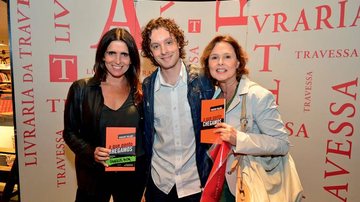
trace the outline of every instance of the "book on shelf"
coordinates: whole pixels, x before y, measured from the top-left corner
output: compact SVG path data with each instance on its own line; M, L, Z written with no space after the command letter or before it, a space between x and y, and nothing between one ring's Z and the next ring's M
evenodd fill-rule
M11 64L0 64L0 70L11 70L10 65Z
M9 73L0 72L0 82L11 82L11 77Z
M109 165L105 169L105 171L135 171L136 154L135 150L136 146L136 127L106 127L106 148L111 149L110 155L110 159L105 162Z
M210 144L215 143L219 135L215 133L214 132L216 123L220 123L225 121L225 100L224 98L220 98L218 99L206 100L202 100L201 105L201 134L200 132L201 139L201 143L206 143Z

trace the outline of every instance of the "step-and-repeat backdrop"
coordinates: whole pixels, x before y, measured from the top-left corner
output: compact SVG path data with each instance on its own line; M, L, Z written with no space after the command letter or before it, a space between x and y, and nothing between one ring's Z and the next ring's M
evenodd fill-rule
M79 0L75 1L59 0L49 1L19 0L10 2L10 16L12 63L14 82L17 151L19 163L21 200L25 202L74 201L76 184L73 153L68 149L62 137L64 104L70 83L78 79L91 76L96 47L101 35L112 27L120 26L127 28L140 44L141 40L141 28L152 18L160 16L173 18L182 27L189 42L186 59L191 62L198 64L204 46L217 34L231 34L245 47L250 57L249 67L251 78L274 93L293 145L291 152L295 160L305 191L306 201L312 202L325 201L359 201L360 173L358 169L360 165L359 111L360 41L360 2L356 0L320 1L252 0L196 2L108 0L104 1L92 0ZM154 69L147 60L142 60L142 78L150 74Z

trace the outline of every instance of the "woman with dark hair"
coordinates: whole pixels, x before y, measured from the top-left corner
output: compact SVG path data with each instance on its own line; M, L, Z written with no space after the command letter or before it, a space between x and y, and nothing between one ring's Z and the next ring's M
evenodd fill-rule
M293 161L289 153L290 143L273 94L268 90L249 79L246 64L248 59L245 51L234 38L228 35L220 35L213 38L204 50L201 59L201 63L205 69L205 73L210 77L213 83L218 87L214 94L213 98L224 98L226 102L226 114L225 123L218 123L214 132L219 134L219 144L214 144L209 152L212 157L221 157L216 155L216 151L224 151L217 154L223 157L219 165L215 164L210 175L217 177L209 178L204 190L201 201L207 202L222 201L271 202L280 201L293 202L302 200L302 187Z
M76 202L102 202L109 201L112 195L114 202L121 201L140 201L145 187L146 170L143 143L142 144L143 132L143 123L142 96L141 85L139 81L140 67L140 62L139 53L134 39L129 32L121 28L114 28L106 33L101 39L98 45L96 53L94 69L95 75L90 78L85 78L74 82L71 86L68 93L64 114L64 127L63 136L66 143L75 154L75 161L78 186L76 197ZM136 158L135 171L105 172L106 162L109 159L110 149L105 148L106 127L136 127Z

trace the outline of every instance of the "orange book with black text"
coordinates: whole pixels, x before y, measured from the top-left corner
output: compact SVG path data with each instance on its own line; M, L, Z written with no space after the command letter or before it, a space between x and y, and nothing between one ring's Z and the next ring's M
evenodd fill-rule
M136 153L135 151L136 147L136 127L106 127L106 148L111 149L110 155L110 159L105 162L110 166L105 168L105 171L135 171Z
M218 99L206 100L202 100L201 105L201 137L201 143L206 143L210 144L215 143L218 137L218 134L215 134L214 131L216 129L215 126L218 123L224 122L225 120L225 100L224 98L220 98Z

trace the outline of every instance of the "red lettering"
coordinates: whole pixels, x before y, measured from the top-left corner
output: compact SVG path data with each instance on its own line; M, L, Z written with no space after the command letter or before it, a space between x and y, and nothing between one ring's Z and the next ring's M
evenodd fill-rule
M189 52L193 54L194 55L196 55L192 57L191 55L189 58L189 62L194 63L198 63L199 61L199 46L197 46L197 47L189 49Z
M300 14L299 18L296 24L294 29L292 30L293 32L298 31L298 29L297 31L299 25L302 24L304 27L303 31L307 31L311 30L307 21L306 15L305 14L305 10L303 9Z
M27 130L23 132L24 139L25 138L35 138L36 136L35 129L33 129L30 131Z
M328 21L331 16L331 8L327 5L322 5L324 6L320 6L316 7L317 11L317 22L315 30L320 30L323 28L321 27L322 21L324 25L330 29L334 28L333 27ZM325 9L325 16L326 17L322 18L323 14L322 10Z
M246 25L248 25L248 17L243 15L243 11L247 3L247 0L238 0L240 5L240 16L234 17L220 17L219 15L220 11L220 7L221 1L217 0L216 3L216 12L215 16L216 26L216 31L220 30L219 29L219 27L226 26Z
M16 21L19 23L23 21L25 21L31 19L29 17L24 15L20 10L18 7L17 12L17 14L19 14L24 18L20 18Z
M65 16L70 13L65 7L56 0L54 0L54 4L56 4L62 8L62 12L58 13L59 14L54 14L54 18L57 19L57 18Z
M276 104L279 105L279 101L278 103L279 97L279 92L280 80L274 79L274 80L276 84L276 88L272 90L270 90L272 93L273 95L274 93Z
M26 158L25 166L30 166L37 165L37 152L29 152L26 150L29 150L36 146L36 144L31 142L29 142L25 140L24 141L24 155ZM29 158L29 157L33 157L34 158ZM30 160L32 161L27 161Z
M358 19L360 19L360 6L359 6L356 17L355 18L353 22L350 26L350 27L357 26L357 24L356 24Z
M45 101L49 103L50 103L50 109L51 107L50 112L52 113L57 112L58 105L56 104L59 103L65 103L66 99L60 100L62 99L50 99L50 98ZM64 102L61 102L62 101Z
M18 27L18 29L30 35L31 35L31 28L29 24L27 25L26 25Z
M61 37L55 36L55 42L61 42L59 41L70 43L70 33L69 31L65 31L64 34L66 35ZM70 24L62 24L54 23L56 31L57 30L60 28L65 28L66 30L70 30Z
M337 85L332 87L332 89L344 94L351 97L356 101L356 97L357 95L356 93L350 94L348 91L348 87L352 86L356 86L357 88L358 82L358 78L354 79L356 80L351 81L341 84ZM340 90L342 89L344 88L344 90Z
M270 15L271 14L265 14L265 18L262 24L260 25L258 18L258 15L252 16L255 22L256 27L259 33L261 33L265 23Z
M283 31L288 32L290 31L286 28L286 27L284 23L286 22L287 18L286 14L284 13L276 13L274 14L273 14L275 19L274 22L274 28L273 32L279 32L279 31L278 27L280 26L281 27ZM281 17L281 21L280 19Z
M346 190L344 191L348 192L348 183L346 183L346 185L330 186L325 186L324 189L328 192L332 194L342 201L346 202L347 200L347 198L346 197L342 197L339 195L339 191L342 190Z
M347 136L352 136L354 131L353 125L352 124L348 122L344 122L339 125L336 129L332 129L331 126L334 122L335 121L329 121L328 126L329 131L333 133L334 134L338 134L336 133L342 132L340 131L346 127L349 127L350 128L350 132L344 135Z
M345 27L345 5L347 1L347 0L343 1L340 1L339 3L340 7L339 11L340 9L340 15L339 13L340 18L338 28L341 28Z
M117 7L117 0L112 0L112 3L111 3L109 15L103 30L102 35L104 35L107 31L111 29L112 26L127 27L129 28L129 32L131 33L135 40L139 49L141 48L141 41L142 41L141 37L140 28L138 20L136 16L136 10L135 10L133 1L123 0L122 1L124 10L122 11L125 15L126 19L127 20L123 22L119 21L114 21L115 12ZM97 44L91 45L90 48L95 48L98 46L98 42Z
M300 134L302 134L302 137L307 138L309 138L306 128L305 124L303 122L295 135L295 137L300 137ZM285 128L288 130L289 136L290 136L294 135L294 131L293 129L294 123L292 122L288 122L285 124Z
M17 4L21 4L26 5L30 8L30 0L17 0Z
M349 159L351 159L352 143L352 142L347 140L346 142L349 143L348 146L349 149L347 150L340 150L340 148L344 143L339 142L335 142L336 146L335 150L334 148L330 148L330 143L334 142L332 141L334 140L328 140L327 143L327 150L326 154L331 153L342 155L348 156Z
M270 48L277 48L277 50L280 50L281 44L277 44L273 45L255 45L254 50L253 48L254 52L257 48L264 48L264 61L262 70L259 71L261 72L271 72L273 71L269 69L270 52Z
M326 159L325 163L328 164L329 164L329 163L337 168L338 168L338 170L329 172L327 171L324 172L324 178L326 178L330 176L341 175L345 174L349 174L350 173L346 170L342 168L338 165L333 162L326 157Z
M331 114L335 115L339 115L341 114L348 108L352 109L352 113L346 116L349 118L354 117L355 113L356 110L354 105L350 103L346 103L342 105L341 105L339 109L335 111L332 109L333 105L334 107L336 103L331 103L330 106L330 110Z
M27 124L26 125L35 127L35 118L33 117L27 120L23 121L23 124Z
M168 3L163 6L160 7L160 14L161 14L165 11L171 7L176 3L172 1Z

